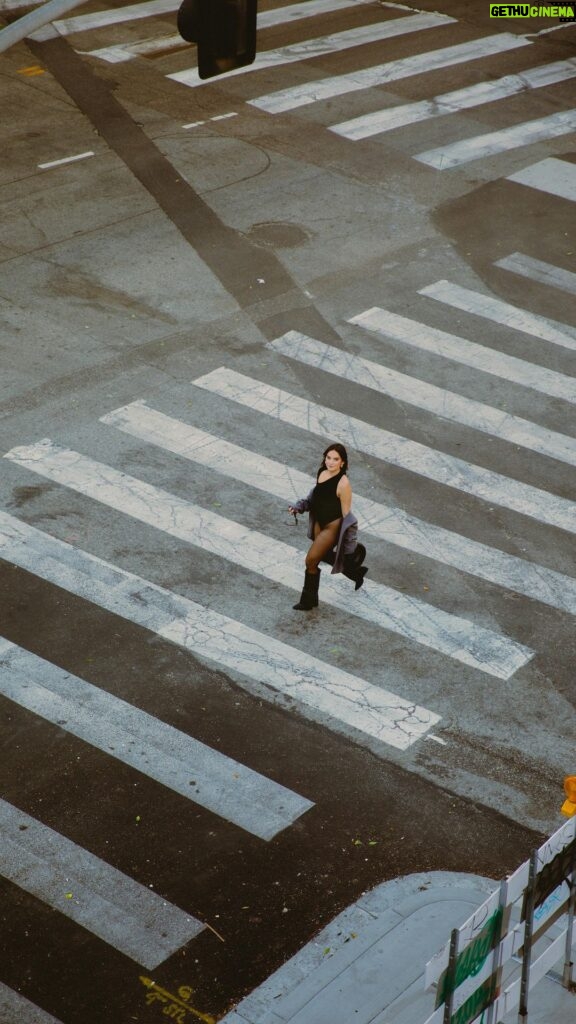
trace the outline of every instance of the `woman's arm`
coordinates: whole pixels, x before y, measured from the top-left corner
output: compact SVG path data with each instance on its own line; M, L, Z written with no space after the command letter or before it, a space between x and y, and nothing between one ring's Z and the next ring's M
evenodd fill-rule
M352 490L347 477L342 477L338 485L336 492L341 504L343 518L350 512L352 503Z
M313 492L313 487L306 497L299 500L292 505L288 505L288 511L292 514L296 513L301 514L306 511L310 510Z

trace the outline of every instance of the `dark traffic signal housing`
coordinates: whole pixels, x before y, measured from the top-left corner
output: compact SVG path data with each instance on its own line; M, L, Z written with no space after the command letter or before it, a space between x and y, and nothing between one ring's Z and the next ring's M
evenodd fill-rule
M177 15L177 25L179 33L186 41L196 43L198 52L198 71L201 79L206 79L252 63L256 54L256 34L257 0L183 0Z

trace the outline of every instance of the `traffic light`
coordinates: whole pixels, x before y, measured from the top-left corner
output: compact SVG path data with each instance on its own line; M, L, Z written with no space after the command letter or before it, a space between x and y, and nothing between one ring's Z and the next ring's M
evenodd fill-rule
M567 798L562 806L561 811L564 814L569 817L576 815L576 775L565 777L564 784L564 789Z
M209 78L252 63L256 54L256 30L257 0L183 0L177 15L177 26L180 34L187 42L196 42L198 53L198 71L201 79Z

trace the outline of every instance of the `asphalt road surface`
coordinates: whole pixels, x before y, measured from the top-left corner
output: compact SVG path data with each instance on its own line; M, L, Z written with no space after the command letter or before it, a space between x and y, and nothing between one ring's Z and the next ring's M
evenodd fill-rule
M162 1010L148 999L150 978L170 991L189 985L191 1007L217 1019L367 888L405 873L446 868L502 878L561 823L562 781L575 765L575 490L576 203L576 27L552 19L490 20L487 4L401 4L337 0L260 4L257 62L239 73L202 84L195 71L195 49L177 38L171 0L129 5L90 2L2 56L3 163L0 169L0 419L0 615L2 1024L120 1024L157 1019ZM304 520L296 526L286 507L309 489L325 445L338 439L348 445L354 503L371 570L363 590L323 569L318 610L294 613L307 544ZM6 22L27 10L15 0L0 0Z

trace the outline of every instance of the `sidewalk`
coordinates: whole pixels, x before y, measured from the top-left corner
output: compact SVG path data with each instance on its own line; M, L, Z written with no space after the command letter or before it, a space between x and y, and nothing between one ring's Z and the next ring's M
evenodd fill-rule
M425 964L450 937L451 929L462 924L498 885L495 881L478 876L445 872L433 872L426 874L415 874L384 883L362 897L342 913L311 942L221 1020L220 1024L388 1024L423 1024L434 1009L434 991L424 992L423 975ZM573 1024L576 1020L576 998L560 985L561 963L530 991L528 1024ZM515 962L505 975L505 985L519 974L520 965ZM516 1024L517 1012L506 1017L506 1024Z

